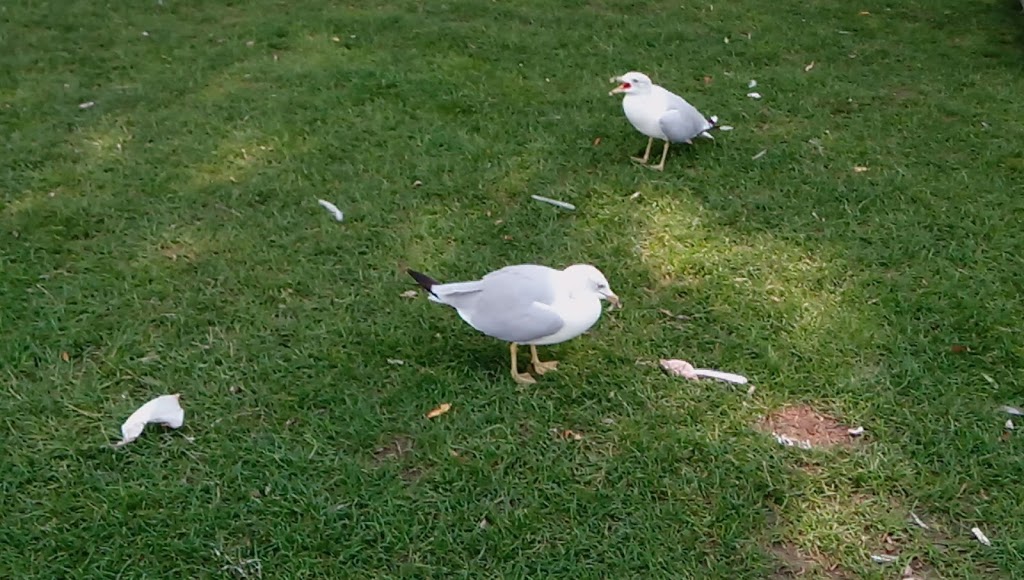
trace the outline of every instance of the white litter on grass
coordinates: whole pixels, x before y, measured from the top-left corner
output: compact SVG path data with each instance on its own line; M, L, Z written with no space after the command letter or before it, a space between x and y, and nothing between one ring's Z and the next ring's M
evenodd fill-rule
M803 449L812 449L812 444L808 441L792 439L790 437L773 432L772 435L779 443L786 446L797 447Z
M84 102L79 104L78 107L79 109L84 110L94 107L96 103L92 101L87 101L89 102Z
M922 521L914 512L911 512L910 515L915 524L924 529L929 529L929 526Z
M1018 416L1024 416L1024 411L1022 411L1018 408L1005 405L1000 407L1001 411L1011 415Z
M981 529L977 527L972 527L971 531L978 541L982 544L986 546L991 546L991 542L987 536L983 533Z
M1012 420L1008 419L1004 425L1005 430L1014 430L1015 426Z
M755 160L759 159L764 156L767 152L767 149L761 151L753 156L752 156L751 160Z
M746 95L746 96L753 99L758 100L762 98L761 94L757 92L751 92Z
M336 221L341 222L344 218L344 214L337 206L330 202L319 198L318 203L330 212Z
M723 131L730 131L734 130L734 126L724 125L719 127L718 126L718 130Z
M863 435L865 430L863 426L859 426L854 428L848 429L848 435L855 437Z
M641 194L641 192L639 191L637 191L632 194L631 194L629 198L630 200L634 200L638 198Z
M180 394L171 394L154 398L136 410L124 423L121 428L122 440L114 445L115 448L135 441L142 433L147 423L154 423L177 429L183 425L184 417L184 412L180 404Z
M871 555L870 557L872 561L878 564L886 564L894 562L898 560L898 557L896 556L885 554L879 555Z
M752 89L756 87L758 83L756 82L758 81L751 79L748 83L748 88Z
M574 210L577 208L572 204L536 195L531 195L532 199L546 203L568 210Z
M668 374L676 376L682 376L691 380L697 380L702 377L711 378L738 384L746 384L749 380L741 375L714 370L694 368L689 362L675 359L661 359L660 364L661 368Z
M396 359L388 358L387 361L388 364L397 365L404 365L405 363L406 362L400 359Z

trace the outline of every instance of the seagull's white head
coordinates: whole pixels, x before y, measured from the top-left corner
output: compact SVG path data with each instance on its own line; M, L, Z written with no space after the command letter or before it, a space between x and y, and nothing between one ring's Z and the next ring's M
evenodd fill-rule
M646 74L634 71L632 71L622 75L611 78L609 82L618 83L620 85L611 90L608 95L614 95L619 93L630 94L644 94L650 92L651 88L653 84L651 80Z
M600 270L593 266L588 264L577 264L565 268L563 272L571 279L577 289L585 293L596 296L600 300L607 300L614 305L621 308L621 303L617 295L612 291L606 278Z

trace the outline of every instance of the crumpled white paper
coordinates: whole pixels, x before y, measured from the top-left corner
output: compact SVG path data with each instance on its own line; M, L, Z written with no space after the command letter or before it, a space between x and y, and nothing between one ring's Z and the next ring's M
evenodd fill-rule
M180 394L172 394L157 397L144 404L133 413L121 426L122 440L113 446L120 447L136 440L142 433L147 423L159 424L176 429L182 427L184 420L184 411L180 404Z

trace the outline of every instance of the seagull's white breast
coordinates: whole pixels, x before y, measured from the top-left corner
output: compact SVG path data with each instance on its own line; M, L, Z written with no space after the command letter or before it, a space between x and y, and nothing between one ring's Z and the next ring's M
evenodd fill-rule
M601 301L592 293L582 295L566 292L558 295L551 307L560 315L564 322L564 326L554 334L529 342L529 344L540 345L547 345L565 342L582 334L591 328L601 316L602 310Z
M653 91L647 94L626 94L622 101L623 110L628 120L638 131L647 136L663 140L668 139L660 127L659 122L660 118L667 110L667 104L662 95Z

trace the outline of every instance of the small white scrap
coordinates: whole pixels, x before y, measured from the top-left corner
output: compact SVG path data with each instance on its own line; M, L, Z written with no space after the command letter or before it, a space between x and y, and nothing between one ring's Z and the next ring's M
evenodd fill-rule
M734 127L729 125L725 125L718 127L718 130L723 131L730 131L734 130Z
M767 149L761 151L753 156L752 156L751 160L755 160L759 159L764 156L767 152Z
M400 359L396 359L388 358L387 361L388 364L397 365L404 365L405 361Z
M848 429L848 435L855 437L863 435L865 430L863 426L859 426L854 428Z
M748 88L752 89L756 87L758 83L756 82L758 81L751 79L748 83Z
M886 564L898 561L898 557L896 556L885 554L880 555L871 555L870 557L872 561L878 564Z
M924 529L930 529L928 525L923 522L914 512L911 512L910 515L915 524Z
M631 196L629 198L630 200L634 200L638 198L641 194L641 192L639 191L632 193Z
M757 92L751 92L746 95L746 96L753 99L758 100L762 98L761 94Z
M816 62L812 61L809 64L804 67L804 72L810 72L814 67Z
M78 107L80 110L84 110L92 108L96 103L92 101L87 101L89 102L84 102L79 104Z
M532 199L546 203L568 210L574 210L577 208L572 204L536 195L531 195Z
M344 220L344 215L342 211L336 206L333 203L319 198L318 203L330 212L336 221L340 222Z
M978 541L982 544L986 546L991 546L991 542L987 536L983 533L981 529L977 527L972 527L971 531Z
M1024 412L1018 408L1004 405L1000 407L1000 410L1008 414L1016 416L1024 416Z
M1004 425L1005 430L1014 430L1015 426L1012 420L1008 419Z
M756 386L752 385L748 388L747 392L747 396L753 396L756 390Z
M772 435L780 444L793 447L794 446L803 449L812 449L812 444L808 441L792 439L790 437L773 432Z
M682 376L691 380L697 380L702 377L712 378L728 382L739 384L746 384L749 380L741 375L714 370L694 368L689 362L675 359L663 359L659 361L661 367L666 373L676 376Z
M122 440L114 445L115 448L123 446L136 440L142 433L146 424L151 423L159 424L176 429L183 425L184 417L184 412L180 404L180 394L171 394L154 398L136 410L121 426Z

